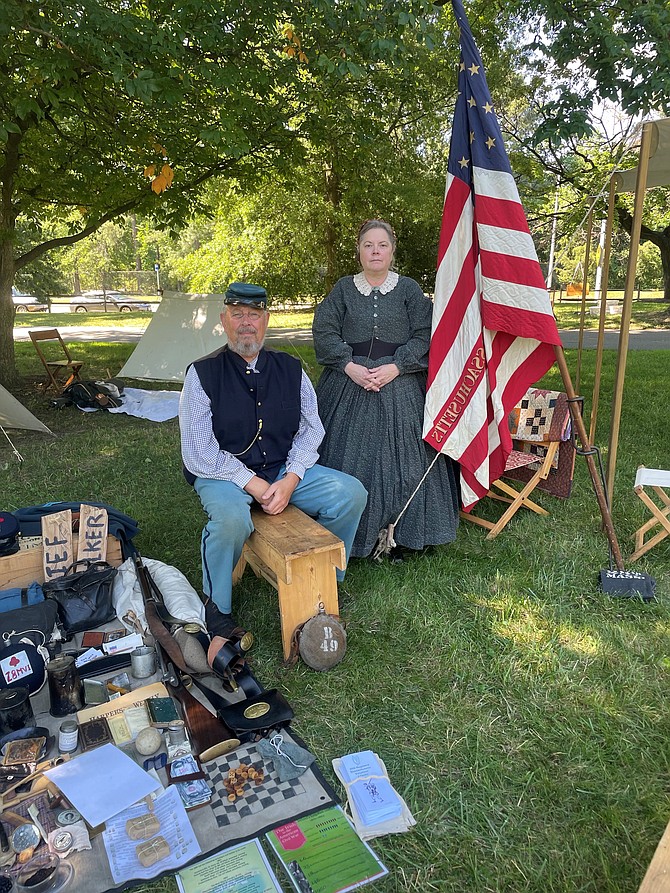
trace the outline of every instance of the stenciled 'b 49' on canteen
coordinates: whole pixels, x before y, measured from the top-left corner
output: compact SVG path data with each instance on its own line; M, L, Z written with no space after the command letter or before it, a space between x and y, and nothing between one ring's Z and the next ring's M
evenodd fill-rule
M339 619L326 613L321 612L304 624L299 634L298 645L300 656L305 663L311 668L318 671L324 671L330 669L339 663L345 655L347 640L345 629Z

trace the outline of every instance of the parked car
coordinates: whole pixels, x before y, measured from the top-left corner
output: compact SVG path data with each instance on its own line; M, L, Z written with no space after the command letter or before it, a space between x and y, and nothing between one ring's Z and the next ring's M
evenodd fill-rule
M12 287L12 297L16 313L48 311L48 305L34 296L21 293L14 287Z
M117 291L89 291L73 297L69 304L71 312L82 313L90 311L115 311L126 313L136 311L151 312L151 303L139 300Z

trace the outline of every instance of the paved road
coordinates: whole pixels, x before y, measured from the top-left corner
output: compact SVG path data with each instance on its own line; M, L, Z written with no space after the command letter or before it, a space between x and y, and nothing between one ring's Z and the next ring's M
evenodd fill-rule
M116 328L111 325L94 327L78 326L68 326L60 327L60 332L66 341L138 342L146 326ZM629 337L629 350L670 350L670 330L631 330ZM287 343L312 345L311 329L299 329L277 328L268 330L266 337L267 342L276 344ZM578 330L567 330L560 332L564 347L570 349L578 347ZM597 331L586 330L584 334L584 349L596 349ZM615 350L618 345L618 332L605 331L605 349ZM29 341L28 328L14 328L14 341Z

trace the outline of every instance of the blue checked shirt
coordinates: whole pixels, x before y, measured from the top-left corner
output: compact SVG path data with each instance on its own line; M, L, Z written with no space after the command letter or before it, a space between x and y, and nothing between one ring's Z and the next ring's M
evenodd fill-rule
M230 481L243 489L255 473L229 452L221 450L213 432L210 400L202 387L195 368L191 365L186 374L180 400L179 417L182 459L188 471L198 477ZM301 383L301 413L299 426L286 460L286 472L293 472L302 480L306 470L318 461L318 449L325 432L318 414L317 398L313 386L303 369ZM248 366L255 371L255 359Z

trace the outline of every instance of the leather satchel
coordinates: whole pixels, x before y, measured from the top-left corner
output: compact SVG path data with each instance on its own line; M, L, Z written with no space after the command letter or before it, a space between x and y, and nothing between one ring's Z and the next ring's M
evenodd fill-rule
M112 597L113 580L118 570L104 561L94 561L90 559L81 559L70 566L62 577L43 583L44 598L55 600L58 606L58 616L65 632L68 636L80 631L97 627L116 617ZM86 565L86 570L76 571L80 565Z

